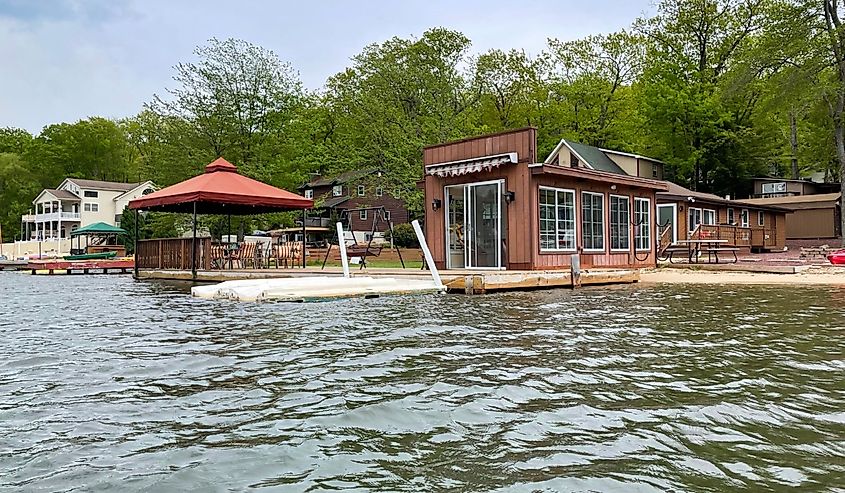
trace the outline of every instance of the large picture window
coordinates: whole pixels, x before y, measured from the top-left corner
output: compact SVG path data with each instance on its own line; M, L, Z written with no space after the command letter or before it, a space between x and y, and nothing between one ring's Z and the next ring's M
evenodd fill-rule
M604 251L604 195L600 193L582 192L582 236L583 246L585 250L600 251Z
M635 247L637 251L651 250L651 241L650 234L651 230L650 205L650 200L646 198L634 198L634 207L635 239Z
M611 250L630 250L630 199L626 196L610 195L610 244Z
M568 250L572 251L576 250L575 211L575 192L571 190L556 189L541 187L539 191L540 225L540 250Z

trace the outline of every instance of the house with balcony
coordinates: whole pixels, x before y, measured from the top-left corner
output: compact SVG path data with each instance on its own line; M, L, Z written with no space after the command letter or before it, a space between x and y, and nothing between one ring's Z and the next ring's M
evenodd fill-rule
M331 229L333 220L341 220L359 243L369 241L371 233L376 243L384 238L384 233L390 229L390 224L409 223L409 215L406 203L402 198L398 187L391 183L385 172L375 168L362 168L327 177L316 176L298 188L304 197L315 200L314 213L309 219L308 227Z
M30 213L21 217L21 236L24 241L39 241L69 239L71 232L80 227L99 222L119 226L121 213L129 201L152 192L154 188L152 182L126 183L70 178L66 178L56 189L43 189L32 202L33 208Z

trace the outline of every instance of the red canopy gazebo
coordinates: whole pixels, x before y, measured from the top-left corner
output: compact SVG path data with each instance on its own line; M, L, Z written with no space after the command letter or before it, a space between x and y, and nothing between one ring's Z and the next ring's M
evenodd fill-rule
M136 231L135 237L137 243L137 213L142 210L166 212L193 213L193 231L191 259L192 276L196 278L196 214L249 215L300 209L304 211L313 207L313 201L296 194L264 183L239 174L236 167L221 157L206 166L203 174L165 188L129 202L129 208L136 211ZM305 239L303 234L303 254L305 250Z

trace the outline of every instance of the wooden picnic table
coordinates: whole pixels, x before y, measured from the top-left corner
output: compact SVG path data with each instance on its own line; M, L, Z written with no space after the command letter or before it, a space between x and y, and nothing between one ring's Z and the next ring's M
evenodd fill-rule
M687 259L689 263L699 263L699 256L703 253L707 252L707 263L719 263L719 253L729 253L733 255L733 264L738 261L736 253L740 250L733 245L729 245L727 239L689 239L687 240L680 240L665 250L668 254L668 259L671 264L674 254L683 252L687 254Z

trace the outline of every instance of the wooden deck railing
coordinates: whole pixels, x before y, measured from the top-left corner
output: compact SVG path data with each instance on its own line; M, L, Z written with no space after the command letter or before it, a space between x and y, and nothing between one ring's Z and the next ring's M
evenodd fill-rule
M758 227L745 227L729 225L702 225L697 227L690 236L691 239L718 239L727 240L729 244L739 247L756 248L768 248L776 245L776 232L774 228Z
M167 238L164 239L138 240L135 258L136 265L140 269L164 269L191 270L191 252L192 238ZM207 270L211 268L211 237L197 237L196 242L197 247L196 256L196 269Z

